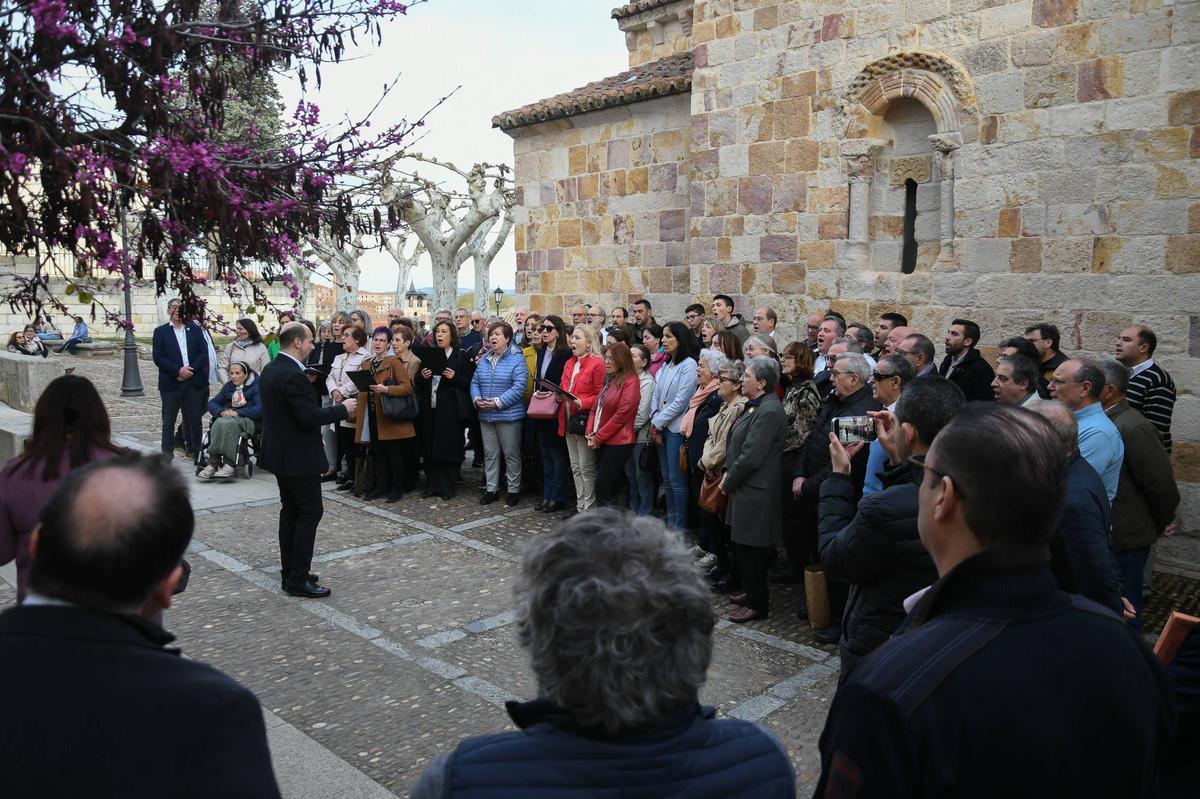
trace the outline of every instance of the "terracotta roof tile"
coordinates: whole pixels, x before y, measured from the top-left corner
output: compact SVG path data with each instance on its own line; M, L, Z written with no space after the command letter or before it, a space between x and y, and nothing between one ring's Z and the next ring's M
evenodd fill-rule
M614 19L619 19L676 2L678 0L635 0L624 5L613 9L610 16Z
M492 125L505 130L518 127L685 92L690 90L694 63L691 52L666 57L573 90L493 117Z

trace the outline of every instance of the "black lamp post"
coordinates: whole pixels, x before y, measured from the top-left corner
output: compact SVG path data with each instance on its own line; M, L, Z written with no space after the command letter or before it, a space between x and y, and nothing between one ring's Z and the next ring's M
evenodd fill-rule
M503 289L498 286L494 289L493 294L495 305L495 315L500 316L500 306L504 293Z
M133 277L132 267L126 258L123 274L123 286L125 313L125 331L123 373L121 392L121 397L140 397L144 395L144 389L140 373L137 356L137 345L133 330L131 286ZM122 208L120 219L123 249L128 249L128 240L125 212Z

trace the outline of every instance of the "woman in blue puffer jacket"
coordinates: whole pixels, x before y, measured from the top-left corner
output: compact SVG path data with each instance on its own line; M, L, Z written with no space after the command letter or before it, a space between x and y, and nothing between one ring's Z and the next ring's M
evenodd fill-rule
M253 434L256 422L262 418L262 409L256 373L244 363L236 361L229 365L228 371L230 380L207 405L213 420L209 433L208 464L197 476L202 479L229 479L236 476L237 449L241 436Z
M478 411L483 444L486 487L480 504L490 504L498 499L500 475L500 456L504 456L507 485L506 506L518 505L521 482L521 430L525 412L524 396L529 377L527 362L522 352L512 345L513 328L505 321L496 321L488 328L487 339L490 349L480 360L471 381L471 396Z

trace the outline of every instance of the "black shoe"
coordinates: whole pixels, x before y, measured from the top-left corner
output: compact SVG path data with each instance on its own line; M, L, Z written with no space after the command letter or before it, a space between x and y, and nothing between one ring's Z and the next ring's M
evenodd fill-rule
M382 498L387 495L385 491L377 489L373 489L365 494L363 497L364 501L371 501Z
M452 495L443 493L438 495L441 500L448 502L452 500Z
M542 509L544 513L556 513L562 510L566 507L565 503L557 501L551 501L546 503L545 503Z
M841 631L840 627L828 627L814 631L814 639L818 642L824 644L836 644L840 641Z
M334 472L330 472L321 476L321 482L331 482L337 480L337 474Z
M518 505L520 497L519 493L515 493L509 492L506 496L506 501L505 503L507 507L514 507Z
M336 490L346 492L352 492L354 489L354 481L347 481L337 485Z
M798 608L796 612L796 616L800 621L809 622L809 617L806 605L802 603Z
M429 498L434 496L436 494L432 490L426 489L421 492L422 498Z
M389 494L386 498L385 503L392 504L398 502L403 498L403 493L398 491Z
M534 506L534 510L538 512L544 512L547 503L544 499Z
M499 499L497 492L485 491L482 496L479 504L484 505L488 505L493 503Z
M302 583L292 583L284 585L284 590L287 595L306 598L325 598L331 595L330 589L320 585L311 577Z

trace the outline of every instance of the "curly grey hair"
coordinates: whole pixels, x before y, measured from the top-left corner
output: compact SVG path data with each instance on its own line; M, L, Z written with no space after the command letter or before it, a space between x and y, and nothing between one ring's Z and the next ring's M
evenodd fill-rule
M728 362L728 358L721 351L709 348L701 349L699 357L699 363L707 366L710 372L714 376L719 376L720 369Z
M548 535L533 538L526 547L516 588L518 641L527 651L542 696L572 713L581 727L613 734L646 726L697 701L711 659L714 618L710 593L684 542L655 517L637 517L611 508L578 513Z

